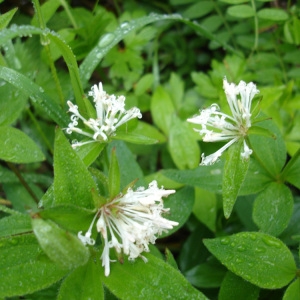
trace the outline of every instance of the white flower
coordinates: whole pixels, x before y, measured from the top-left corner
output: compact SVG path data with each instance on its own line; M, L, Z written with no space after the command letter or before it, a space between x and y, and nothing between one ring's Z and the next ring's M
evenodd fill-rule
M136 117L141 118L142 116L138 108L134 107L129 110L125 110L125 96L119 96L109 95L103 90L102 83L99 83L100 86L94 85L89 93L94 99L96 111L96 119L91 118L87 120L79 113L78 106L73 104L71 101L67 101L69 108L69 112L72 112L71 120L66 131L69 134L76 132L92 139L84 142L75 142L72 146L73 148L81 146L85 144L100 141L107 141L109 136L113 135L117 128L128 121ZM88 130L84 130L77 127L79 118L89 128Z
M251 82L247 84L242 80L237 86L232 83L230 85L225 77L223 81L223 86L232 115L232 117L224 113L220 112L217 104L213 104L209 107L201 111L199 115L189 119L187 121L195 124L199 124L203 127L199 130L193 129L203 135L203 142L229 141L224 146L214 153L206 157L202 153L202 158L201 165L210 165L216 162L223 152L234 143L241 138L244 139L244 150L240 155L247 160L253 151L248 146L245 140L248 130L251 126L251 106L253 97L260 92L256 89L256 85ZM237 95L241 95L238 99Z
M78 236L84 245L89 244L94 246L95 242L91 237L92 227L97 217L99 217L96 224L97 230L102 236L104 242L104 246L101 258L105 271L105 275L108 276L110 272L110 248L114 248L118 254L126 254L131 261L140 256L147 263L147 259L140 254L143 252L149 252L148 243L154 244L158 235L171 229L179 223L171 221L164 218L160 215L169 211L169 209L163 207L163 202L162 197L175 193L175 190L169 190L159 189L156 181L152 181L147 189L140 187L134 192L130 187L125 194L117 197L100 208L97 212L92 222L90 227L84 236L79 231Z

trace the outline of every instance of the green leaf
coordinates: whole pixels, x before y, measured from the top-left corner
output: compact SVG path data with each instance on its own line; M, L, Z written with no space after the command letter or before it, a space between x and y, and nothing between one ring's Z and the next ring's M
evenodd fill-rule
M256 286L235 275L234 273L228 272L223 280L219 294L219 300L230 300L234 299L253 300L257 300L259 295L260 289Z
M108 186L110 199L114 199L120 192L120 172L119 167L118 160L116 156L116 150L114 147L111 152L109 169Z
M16 12L18 8L15 8L1 15L0 16L0 30L1 30L8 26L8 25Z
M2 298L22 295L32 293L35 291L40 290L49 286L61 279L68 271L59 268L45 256L42 253L36 239L33 234L23 234L12 237L0 239L0 297Z
M3 126L4 127L0 127L0 144L2 145L0 148L0 159L11 162L16 163L27 163L38 162L44 160L45 158L42 152L34 142L25 134L16 128Z
M170 208L169 212L163 216L164 218L169 219L173 221L177 221L179 224L178 226L174 226L170 231L169 229L167 233L165 232L160 235L159 238L165 237L170 235L184 225L191 214L194 202L194 192L192 188L188 187L184 187L176 192L176 193L171 195L166 198L163 198L165 208Z
M200 150L197 142L194 138L193 134L188 126L187 122L181 121L178 117L174 115L171 122L171 128L170 128L168 144L169 151L174 162L179 169L191 169L195 168L199 165L200 155Z
M273 121L269 120L258 123L262 127L267 129L271 132L273 132L277 139L269 138L259 135L250 135L249 138L253 152L257 155L255 156L258 160L259 164L268 172L270 177L276 178L280 172L284 165L286 161L286 152L285 143L283 139L280 131Z
M134 156L130 151L124 142L120 141L113 141L113 142L108 145L110 146L106 149L110 155L111 151L111 150L114 146L116 149L116 153L119 165L120 173L120 190L122 190L130 183L138 179L137 186L145 186L144 177L143 172L136 160Z
M193 170L162 170L161 173L165 176L177 182L185 184L191 186L196 186L212 192L221 193L222 172L224 163L221 161L209 166L201 166Z
M295 276L297 270L293 256L289 249L278 239L266 234L258 232L243 232L234 235L220 238L204 240L204 243L211 253L212 253L232 272L253 284L262 288L271 289L281 288L289 283Z
M145 263L140 259L138 259L134 262L130 262L126 259L124 260L124 264L116 263L111 264L111 272L109 276L105 277L103 272L100 273L102 281L109 290L119 298L124 300L141 299L141 293L144 300L152 300L154 294L156 300L175 299L203 299L207 299L201 292L192 287L180 273L171 266L160 259L155 257L150 254L146 254L145 256L149 262Z
M287 20L289 16L287 12L282 9L274 8L265 8L258 11L257 16L261 19L273 21L283 21Z
M286 181L290 183L299 189L300 189L300 179L299 181L300 175L300 156L299 155L292 165L291 167L290 165L285 175L285 177ZM286 167L290 164L288 163ZM284 168L284 172L286 171Z
M234 5L237 4L243 3L250 2L250 0L220 0L220 2L222 2Z
M300 280L299 278L297 279L289 285L284 294L283 299L284 300L295 300L299 299L300 295Z
M9 236L32 231L31 220L32 219L28 216L30 215L20 214L19 213L0 219L0 237Z
M50 220L46 221L42 219L34 218L36 219L32 219L32 225L34 233L41 247L50 259L63 269L72 269L87 263L89 256L89 252L88 250L77 237L69 232L64 230Z
M192 19L199 18L206 15L214 9L214 6L212 2L210 1L199 1L201 2L196 2L192 5L190 6L183 12L183 16L187 18Z
M165 134L166 136L169 133L173 115L175 114L175 109L169 94L168 94L162 86L159 86L155 91L152 97L151 102L151 114L153 118L153 120L156 126L162 130Z
M227 12L230 16L238 18L249 18L254 16L254 9L249 5L237 5L233 6L230 6L227 10Z
M228 149L227 154L226 162L224 168L224 172L222 185L223 197L223 204L224 214L226 218L229 218L238 195L239 191L244 180L248 169L250 159L246 159L241 156L243 145L243 140L240 140L234 144Z
M191 269L185 272L184 275L189 282L193 285L199 288L213 288L218 287L220 286L227 271L215 258L210 258L208 261L197 265Z
M95 210L88 210L77 206L71 205L60 205L62 206L57 206L45 209L39 212L40 217L44 219L48 219L53 221L61 227L75 234L76 234L80 231L86 232L88 229L95 214Z
M119 140L123 140L123 141L135 144L140 144L149 145L154 144L158 142L158 140L154 139L144 135L133 132L118 131L116 135L112 137L112 139Z
M80 146L79 149L76 149L76 152L86 166L90 166L98 157L106 146L106 143L100 143L96 142L94 143L90 143Z
M197 218L200 221L207 226L210 230L214 232L216 231L216 227L217 209L218 208L216 195L213 192L207 191L203 189L195 188L195 201L193 209L193 213Z
M63 128L67 127L69 120L66 114L60 107L56 102L43 92L43 89L29 79L24 75L13 70L5 67L0 66L0 77L14 86L24 93L29 94L33 102L37 102L49 117L59 125ZM0 33L0 40L1 38L1 31Z
M294 203L292 194L290 190L286 185L273 182L263 191L259 194L255 200L254 204L253 215L253 219L261 231L267 233L271 235L278 236L287 226L291 218L293 211L293 205Z
M80 76L82 79L83 85L85 86L95 69L102 59L109 51L129 34L133 31L141 28L148 24L155 22L164 21L170 21L172 20L182 22L190 27L195 30L195 32L209 39L213 40L217 42L225 48L223 49L234 51L234 49L225 43L221 41L215 36L201 25L184 18L178 14L169 15L165 14L161 15L153 13L148 16L145 16L138 19L127 22L122 24L113 32L108 33L101 37L97 45L93 49L86 57L83 61L80 66Z
M175 108L176 108L177 111L180 107L183 100L184 92L184 82L177 74L172 72L171 75L169 82L169 86L168 89Z
M96 185L91 175L84 164L73 149L71 147L69 143L60 129L59 128L56 132L54 155L54 205L65 204L71 204L87 208L94 208L94 203L92 195L92 190L97 191Z
M95 262L91 258L87 264L76 269L63 281L60 289L58 295L57 300L74 299L87 300L92 299L99 300L104 299L104 294L103 287L100 280L100 272L102 272L99 265L99 262Z

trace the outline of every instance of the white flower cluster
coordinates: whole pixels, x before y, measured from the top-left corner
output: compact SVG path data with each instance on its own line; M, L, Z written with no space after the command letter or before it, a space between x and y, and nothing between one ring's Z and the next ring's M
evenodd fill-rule
M74 148L84 145L84 144L102 141L107 141L109 136L113 135L117 128L128 121L136 117L141 118L142 116L140 111L138 108L134 107L129 110L125 110L125 97L121 96L109 95L103 90L102 83L99 83L100 86L94 85L88 95L93 97L95 104L97 118L95 119L91 118L87 120L79 113L78 106L73 104L71 101L67 101L69 108L69 112L72 112L71 120L66 131L69 134L76 132L92 139L84 142L76 142L71 145ZM77 127L79 118L87 127L87 131Z
M256 85L251 82L247 84L242 80L237 86L232 83L230 85L225 77L223 81L223 86L232 115L232 117L224 113L220 112L218 105L214 104L207 108L202 110L199 115L189 119L187 121L192 123L201 125L203 127L199 130L193 129L203 135L203 142L229 141L224 146L214 153L208 156L202 155L201 165L210 165L216 162L223 152L234 143L242 137L244 141L244 149L241 155L247 159L252 154L252 150L248 146L245 140L248 130L251 126L251 106L253 97L260 92L256 89ZM240 94L240 99L236 96Z
M97 212L86 234L82 236L82 230L77 235L84 245L95 245L95 240L91 238L93 225L98 217L98 220L96 224L97 230L102 236L104 243L104 248L101 257L105 271L105 275L108 276L110 272L110 249L114 248L118 254L126 253L131 261L140 256L147 263L147 259L140 254L144 251L148 253L149 249L148 244L150 243L154 244L158 235L171 229L179 223L162 218L162 214L170 210L163 207L163 202L162 197L175 193L175 190L165 190L162 188L158 188L156 181L152 181L147 189L140 187L134 192L130 187L125 194L117 197L100 208Z

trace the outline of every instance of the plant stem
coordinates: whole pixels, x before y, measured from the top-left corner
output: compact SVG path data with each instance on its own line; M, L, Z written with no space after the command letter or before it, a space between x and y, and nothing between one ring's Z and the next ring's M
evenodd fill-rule
M22 175L19 171L15 166L15 165L9 162L6 162L8 166L14 173L18 178L20 182L28 192L36 203L38 204L39 203L39 199L38 198L30 187L25 180Z

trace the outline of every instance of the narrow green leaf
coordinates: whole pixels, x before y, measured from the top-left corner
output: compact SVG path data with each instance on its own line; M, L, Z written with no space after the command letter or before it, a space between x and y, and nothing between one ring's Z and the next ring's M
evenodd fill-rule
M0 144L2 145L0 148L0 159L11 162L16 163L27 163L38 162L44 160L45 158L42 152L34 142L33 140L29 138L26 134L16 128L3 126L4 127L0 127Z
M0 219L0 237L9 236L18 234L32 231L31 220L32 219L28 216L30 215L20 214L19 213Z
M285 173L285 177L286 181L290 183L299 189L300 189L300 179L299 181L300 175L300 157L299 155L291 166L289 163L288 163L284 170L284 172L285 172L287 167L289 166L286 173ZM298 151L300 151L299 149Z
M114 147L111 152L110 160L109 171L108 185L110 198L113 199L120 193L120 172L119 167L118 160L116 156L116 150Z
M300 298L300 280L299 278L292 282L286 290L283 297L283 300L296 300Z
M167 14L160 15L152 12L149 16L145 16L135 20L121 24L117 29L113 32L108 33L101 37L97 44L89 54L85 58L80 66L80 76L85 87L92 74L95 69L102 59L109 51L129 34L133 31L141 28L148 24L155 22L164 21L177 21L181 22L185 24L194 30L201 35L211 40L215 41L221 45L227 50L234 51L234 49L225 43L221 41L209 31L205 28L199 24L194 21L190 21L189 19L182 18L182 16L178 14L174 14L166 15Z
M1 298L24 295L46 288L59 280L68 272L59 268L45 256L41 253L41 249L38 244L36 239L33 234L23 234L12 237L0 239L0 296Z
M8 68L0 66L0 77L14 86L31 97L32 101L37 102L49 117L59 125L63 128L66 127L69 122L68 118L66 114L60 107L56 102L43 92L43 89L22 74ZM0 33L0 40L1 38L1 31Z
M100 276L101 268L100 270L99 262L95 262L91 258L87 264L76 269L64 280L59 291L58 295L57 300L74 299L87 300L91 299L98 300L104 299L104 292L103 287L101 283Z
M112 137L112 139L119 140L123 140L123 141L135 144L149 145L153 144L158 143L158 140L157 140L141 134L138 134L134 132L118 131L116 135Z
M176 261L173 255L169 249L167 249L166 248L165 253L166 262L175 269L178 270L178 266Z
M281 288L289 283L296 275L297 268L292 254L283 242L276 238L266 234L258 232L243 232L234 235L220 238L204 240L204 243L211 253L212 253L232 272L253 284L262 288L271 289Z
M194 138L194 136L189 127L187 122L181 121L176 115L172 116L171 126L169 131L169 135L168 146L171 156L174 162L179 169L192 169L196 168L199 164L200 156L200 150L199 146L197 142Z
M8 26L9 23L13 17L16 12L18 8L15 8L1 15L0 16L0 30L1 30Z
M234 299L253 300L257 300L259 295L260 290L261 289L256 286L235 275L234 273L228 272L223 280L219 294L219 300L230 300Z
M169 94L166 92L162 86L159 86L155 91L152 97L151 102L151 112L155 125L165 133L165 135L168 135L170 128L172 120L173 114L175 114L175 109Z
M91 191L93 190L97 191L96 185L91 175L82 161L71 147L69 143L61 130L59 128L56 132L54 155L54 205L65 204L71 204L87 208L94 208L94 203Z
M229 218L238 195L239 191L244 180L248 169L250 159L246 159L241 156L243 145L243 140L239 140L238 142L234 144L228 149L227 154L226 162L224 168L224 173L222 185L223 197L223 204L224 214L226 218Z
M104 149L107 144L105 143L100 143L94 142L96 143L90 143L83 145L76 150L76 152L86 166L90 166L98 157Z
M254 9L249 5L242 4L240 5L231 6L227 9L227 13L231 16L238 18L249 18L254 16Z
M32 225L34 233L41 247L50 259L54 262L60 267L64 269L72 269L87 263L89 257L89 253L88 248L84 246L77 236L74 235L69 232L62 229L60 227L50 220L46 221L42 219L34 218L36 219L32 219Z
M255 200L254 204L253 213L253 219L261 231L267 233L271 235L278 236L287 226L291 218L293 211L293 207L294 203L292 194L290 190L286 185L273 182L263 191L259 194Z
M134 262L130 262L126 259L124 260L124 264L117 263L111 264L111 272L109 276L105 277L103 272L100 273L102 281L108 289L118 297L124 300L141 299L141 292L144 300L152 300L154 294L156 300L175 299L195 299L193 300L202 299L207 299L201 292L192 287L180 273L171 266L160 259L155 257L150 254L144 254L148 261L146 264L140 259L138 259Z
M274 8L265 8L258 11L257 16L261 19L273 21L283 21L287 20L289 16L287 12L282 9Z

